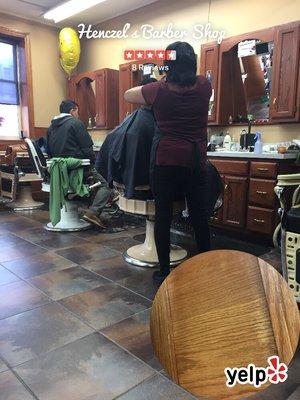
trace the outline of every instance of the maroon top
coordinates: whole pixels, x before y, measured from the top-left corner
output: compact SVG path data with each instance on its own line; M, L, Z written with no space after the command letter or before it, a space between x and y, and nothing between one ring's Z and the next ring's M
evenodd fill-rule
M208 109L209 101L212 91L210 82L204 76L198 76L195 86L191 89L175 89L173 85L164 81L159 81L142 86L142 94L147 104L152 105L157 124L163 136L158 145L156 156L156 165L177 166L191 167L193 152L193 142L198 143L200 154L201 169L205 168L207 140L207 131Z

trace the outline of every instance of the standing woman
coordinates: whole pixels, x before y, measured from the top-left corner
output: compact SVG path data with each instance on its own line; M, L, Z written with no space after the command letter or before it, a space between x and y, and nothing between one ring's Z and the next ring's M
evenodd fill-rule
M176 59L171 61L165 61L166 73L166 79L128 90L124 96L126 101L140 104L151 105L155 116L159 132L155 135L152 152L153 158L153 164L152 185L155 202L155 240L161 270L154 272L153 277L154 281L161 283L170 272L170 232L175 196L179 191L185 195L192 224L195 232L195 236L199 253L210 250L210 236L205 204L205 197L206 175L205 171L206 159L208 107L212 90L210 82L204 77L196 75L197 66L196 55L191 45L185 42L176 42L168 46L166 50L176 50Z

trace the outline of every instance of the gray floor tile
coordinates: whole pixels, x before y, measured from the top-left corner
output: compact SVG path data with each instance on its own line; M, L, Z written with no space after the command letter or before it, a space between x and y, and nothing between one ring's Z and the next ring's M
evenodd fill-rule
M58 304L52 303L47 305L0 321L0 354L12 367L29 360L41 354L64 345L78 339L91 333L93 331Z
M153 375L153 370L138 361L130 355L108 340L99 334L95 333L47 354L36 360L33 360L16 368L16 371L30 388L37 395L40 400L111 400L124 393L141 382Z

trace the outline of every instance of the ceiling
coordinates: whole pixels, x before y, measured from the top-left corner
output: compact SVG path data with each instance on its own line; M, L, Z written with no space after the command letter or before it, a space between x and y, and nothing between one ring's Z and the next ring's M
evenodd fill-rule
M57 26L76 25L81 22L87 24L96 24L126 13L154 2L158 0L127 0L123 1L117 0L107 0L83 12L58 23ZM44 19L42 15L47 11L57 5L64 3L66 1L50 0L0 0L0 12L24 18L46 24L53 24L47 20Z

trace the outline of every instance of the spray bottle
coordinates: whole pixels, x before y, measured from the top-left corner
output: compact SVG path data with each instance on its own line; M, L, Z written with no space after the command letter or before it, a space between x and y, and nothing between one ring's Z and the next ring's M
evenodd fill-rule
M255 135L255 141L254 150L254 154L260 154L262 153L263 145L262 141L261 140L261 134L260 132L256 132Z

